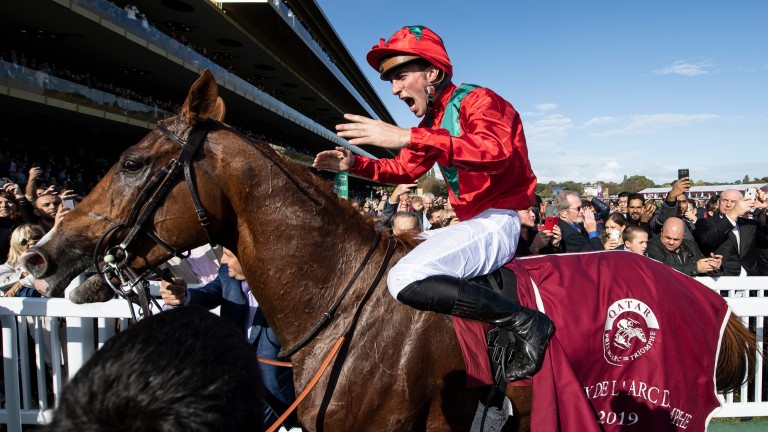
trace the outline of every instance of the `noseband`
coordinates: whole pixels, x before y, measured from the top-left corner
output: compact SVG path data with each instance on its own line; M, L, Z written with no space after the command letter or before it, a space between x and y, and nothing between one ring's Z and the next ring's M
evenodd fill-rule
M127 220L123 222L114 224L101 235L95 246L93 261L97 272L116 293L130 303L129 294L134 293L138 294L142 317L150 315L149 298L159 307L157 303L148 293L148 283L146 279L152 272L161 274L164 279L171 281L167 273L159 273L155 268L138 275L129 265L130 257L129 249L138 234L142 231L154 242L168 251L171 255L183 258L188 256L171 247L150 230L145 229L145 225L158 209L180 177L182 170L197 214L198 220L205 231L212 247L216 245L207 214L199 198L193 178L192 161L205 141L208 133L219 122L210 118L194 126L187 140L183 140L172 132L163 124L158 124L156 128L172 141L181 146L181 151L178 157L171 160L154 174L142 191ZM129 229L128 233L120 244L106 247L102 250L102 245L110 234L121 229ZM112 282L113 276L120 281L119 286ZM135 320L133 307L128 306Z

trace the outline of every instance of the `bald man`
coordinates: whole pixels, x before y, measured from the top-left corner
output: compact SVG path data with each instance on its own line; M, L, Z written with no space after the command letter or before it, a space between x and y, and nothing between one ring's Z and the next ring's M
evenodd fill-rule
M684 238L685 230L684 221L676 217L671 217L664 222L660 235L652 238L648 241L647 256L663 263L689 276L714 275L719 273L722 263L722 256L711 254L708 258L704 256L695 242Z
M761 191L758 195L757 199L745 198L740 191L733 189L728 189L721 194L718 210L712 217L697 220L694 236L701 250L705 254L712 253L723 256L723 276L749 276L761 274L758 264L759 249L768 246L768 227L766 223L765 211L767 198L765 193Z

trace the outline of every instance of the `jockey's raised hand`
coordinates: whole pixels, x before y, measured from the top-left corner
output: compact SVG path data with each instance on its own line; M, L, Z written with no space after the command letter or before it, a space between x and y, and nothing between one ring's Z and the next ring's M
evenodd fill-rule
M351 151L343 147L336 147L336 150L329 150L318 153L315 158L313 163L313 167L321 170L344 171L351 169L355 161L354 157Z
M397 149L405 147L409 144L411 137L411 130L398 127L379 120L375 120L362 116L350 114L345 114L344 118L352 122L336 125L337 135L348 140L351 145L373 145L386 148Z

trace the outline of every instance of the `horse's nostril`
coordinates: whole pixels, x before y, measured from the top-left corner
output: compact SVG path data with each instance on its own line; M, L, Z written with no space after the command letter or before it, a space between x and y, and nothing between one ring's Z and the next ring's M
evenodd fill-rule
M44 260L40 255L36 255L35 257L31 257L27 262L28 265L35 266L40 266L44 265L45 261Z
M37 278L45 277L45 274L47 265L45 258L40 254L33 250L30 250L23 254L20 260L20 264L30 272L34 276Z

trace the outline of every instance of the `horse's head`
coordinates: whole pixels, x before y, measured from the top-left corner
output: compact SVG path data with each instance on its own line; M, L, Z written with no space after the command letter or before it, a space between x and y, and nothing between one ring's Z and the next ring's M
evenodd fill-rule
M65 288L74 277L109 254L133 269L140 271L155 266L169 258L170 250L183 250L207 242L206 233L198 220L190 192L184 180L183 164L174 162L183 161L182 146L168 137L178 136L183 142L210 118L221 120L224 115L224 104L218 96L216 83L211 73L206 70L192 86L179 116L168 120L164 126L171 134L167 135L157 130L150 132L145 138L125 151L117 162L89 195L38 243L21 257L21 264L37 278L36 286L50 296L62 296ZM74 303L102 301L110 299L114 293L98 275L94 275L69 295ZM226 204L222 195L218 193L215 178L204 181L193 181L194 187L206 209L222 214ZM210 164L216 163L208 153L198 150L189 156L191 167L200 173L209 174L213 169ZM209 224L219 232L223 222L212 217ZM163 180L164 174L171 171L177 172L176 178ZM132 227L141 226L133 233Z

